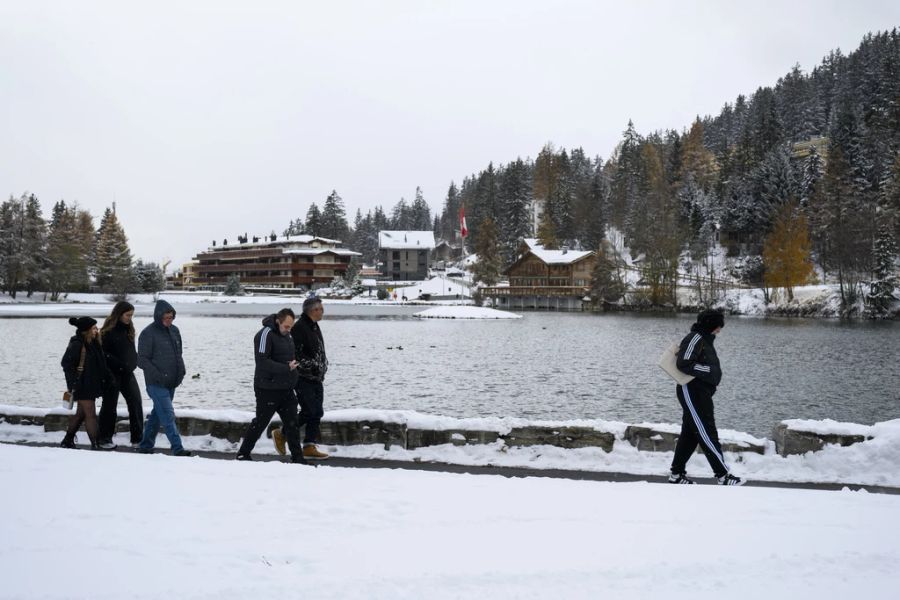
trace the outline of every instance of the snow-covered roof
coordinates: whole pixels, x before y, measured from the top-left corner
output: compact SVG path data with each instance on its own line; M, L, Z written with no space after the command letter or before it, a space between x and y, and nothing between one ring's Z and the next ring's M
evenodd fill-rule
M379 232L379 248L402 249L435 249L435 244L434 235L432 231L395 231L385 230Z
M591 251L579 251L547 250L540 244L536 238L525 238L524 241L531 253L547 264L571 264L591 254Z
M340 244L341 241L323 237L303 234L305 235L283 236L278 236L275 241L271 241L268 235L260 237L258 242L235 243L219 246L209 248L214 251L225 249L248 248L262 247L271 245L300 244L309 244L314 241L318 241L326 244L335 245Z
M283 250L283 254L304 255L316 255L324 253L331 253L343 256L360 256L362 254L348 249L340 248L288 248Z

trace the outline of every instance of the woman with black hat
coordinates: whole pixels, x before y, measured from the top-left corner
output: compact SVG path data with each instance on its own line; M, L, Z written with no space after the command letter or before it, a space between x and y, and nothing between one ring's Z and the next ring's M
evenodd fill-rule
M76 334L71 339L61 362L68 387L77 406L76 413L70 417L68 429L60 445L66 448L75 448L74 437L83 422L93 449L97 449L98 426L95 402L97 397L101 396L110 379L110 375L99 340L97 321L89 317L69 318L69 323L76 327Z

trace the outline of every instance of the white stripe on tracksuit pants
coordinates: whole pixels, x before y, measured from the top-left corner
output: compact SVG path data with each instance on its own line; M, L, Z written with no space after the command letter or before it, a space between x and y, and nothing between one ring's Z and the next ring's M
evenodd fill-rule
M705 453L714 471L718 474L723 474L728 472L729 470L720 451L713 442L708 433L704 422L698 413L691 395L688 385L681 385L680 388L686 406L690 414L696 429L699 442L709 451ZM721 469L717 469L714 463L714 459L721 465Z

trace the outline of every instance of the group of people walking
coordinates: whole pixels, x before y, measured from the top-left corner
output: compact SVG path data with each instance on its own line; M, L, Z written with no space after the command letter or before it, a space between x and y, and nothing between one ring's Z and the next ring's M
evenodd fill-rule
M140 453L152 453L160 427L166 434L174 456L192 456L184 447L177 426L173 404L176 389L182 384L186 373L181 333L174 323L176 312L168 302L159 299L154 309L153 322L141 331L135 349L134 306L124 301L117 303L100 329L92 317L71 318L68 322L76 328L61 361L70 395L77 407L60 446L74 449L76 434L83 424L93 450L111 450L117 448L112 439L116 429L118 396L122 395L128 408L131 445ZM264 318L262 328L254 337L256 415L249 426L237 455L237 460L251 460L251 451L276 412L282 418L282 428L272 431L276 449L283 455L289 449L293 463L329 458L316 447L323 410L323 382L328 366L323 337L318 324L324 313L321 299L312 296L303 303L303 313L298 320L290 307ZM143 370L146 390L154 408L144 421L140 389L135 376L136 368ZM98 420L96 398L103 398ZM304 440L300 441L300 427L305 427Z
M167 301L159 300L155 305L153 322L141 331L135 352L134 305L119 301L100 329L91 317L71 318L70 323L77 328L61 361L68 387L77 406L60 446L75 448L75 434L84 423L92 449L114 449L118 394L122 395L128 407L130 439L137 452L152 453L160 426L166 434L175 456L191 456L191 452L184 449L177 427L173 405L175 391L186 376L180 331L173 323L177 312ZM235 458L244 461L252 460L251 452L276 413L283 425L271 432L277 451L295 463L329 458L316 447L323 410L323 382L328 366L323 336L318 324L325 312L321 301L317 296L305 299L300 317L287 307L265 318L253 341L255 362L254 387L256 410ZM724 316L720 311L706 310L698 314L697 320L680 344L676 363L678 369L694 378L676 389L676 396L684 414L668 481L674 484L694 484L686 474L686 463L700 445L720 485L743 485L743 480L731 474L725 462L715 423L713 399L723 373L713 342L724 326ZM133 371L143 369L147 392L154 405L143 426L141 394ZM98 420L94 403L98 397L104 398ZM304 439L300 440L300 428L304 428Z

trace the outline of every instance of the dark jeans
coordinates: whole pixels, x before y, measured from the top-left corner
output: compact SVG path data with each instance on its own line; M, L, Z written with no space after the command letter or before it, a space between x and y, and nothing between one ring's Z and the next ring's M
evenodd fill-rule
M98 436L100 441L111 441L116 431L118 397L120 392L126 403L129 417L130 443L135 444L140 442L142 437L143 421L142 399L139 386L133 372L115 374L113 384L103 395L103 399L99 416L99 432Z
M256 399L256 415L245 432L238 454L249 456L258 440L276 412L283 422L283 431L292 457L302 457L302 450L297 423L297 399L293 389L281 390L267 390L254 387Z
M724 461L715 422L712 395L698 384L693 381L686 385L678 386L676 394L683 409L683 419L681 431L675 450L671 471L675 473L684 473L687 462L699 444L716 476L721 477L730 471Z
M297 392L300 408L298 427L306 426L303 442L305 444L315 444L319 437L321 419L324 413L323 407L324 391L322 382L308 380L301 377L297 384Z

